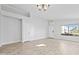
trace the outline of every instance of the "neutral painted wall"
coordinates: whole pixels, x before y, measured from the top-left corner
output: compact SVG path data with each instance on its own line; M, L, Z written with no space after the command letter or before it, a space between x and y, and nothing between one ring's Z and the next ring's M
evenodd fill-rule
M33 40L42 39L47 37L48 26L48 22L46 20L34 18L26 18L28 19L23 19L23 23L22 21L23 25L22 23L23 31L23 41L29 41Z
M19 19L23 17L23 16L19 14L6 11L2 10L1 11L2 15L15 18Z
M1 32L2 36L2 43L0 44L7 44L21 41L21 21L16 18L9 17L5 16L2 16L2 26L1 24L2 28L2 34Z
M3 44L7 44L11 43L18 42L21 40L21 36L19 35L22 35L22 39L23 43L24 41L28 41L40 39L45 38L47 37L48 29L48 24L47 20L41 19L37 17L29 17L29 18L18 14L6 11L2 10L2 23L1 21L2 25L1 24L2 28L2 32L1 30L2 34L1 33L2 37L1 35L2 38L1 41L2 39L1 43ZM21 26L21 21L19 20L22 20L22 28L19 26ZM22 30L21 32L20 27ZM22 34L21 33L22 31Z
M77 19L65 19L67 20L63 19L65 20L55 20L52 22L54 30L54 32L49 32L53 34L54 34L53 37L58 39L62 39L65 40L63 39L75 41L79 41L79 37L75 36L65 36L61 35L61 26L67 24L79 24L79 20Z

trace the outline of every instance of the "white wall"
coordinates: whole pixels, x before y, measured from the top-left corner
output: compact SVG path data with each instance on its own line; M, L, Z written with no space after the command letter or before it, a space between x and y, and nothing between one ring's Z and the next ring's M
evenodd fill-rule
M22 15L10 12L9 12L5 10L6 11L2 10L1 9L2 15L2 21L1 22L2 24L0 28L2 29L1 37L2 37L0 41L1 41L1 44L7 44L11 43L18 42L21 40L21 34L22 36L22 41L28 41L40 39L45 38L47 37L48 29L48 24L47 20L41 19L37 17L32 17L28 18ZM22 29L21 26L21 21L18 19L22 19ZM23 31L20 30L21 28L22 30ZM22 35L21 33L22 31Z
M23 25L22 23L23 31L23 41L28 41L40 39L45 38L47 37L48 29L48 22L47 21L43 19L31 18L26 18L28 19L23 19Z
M63 39L75 41L79 41L79 37L75 36L65 36L61 35L61 26L67 24L79 24L79 20L77 19L65 19L61 20L55 20L51 23L53 23L54 31L54 38ZM52 32L51 31L51 33L52 33Z

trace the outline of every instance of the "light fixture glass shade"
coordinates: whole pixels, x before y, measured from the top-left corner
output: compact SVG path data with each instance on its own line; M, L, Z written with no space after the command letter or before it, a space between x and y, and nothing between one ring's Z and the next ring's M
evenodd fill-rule
M48 4L39 4L37 5L38 9L38 10L42 10L46 11L49 6Z

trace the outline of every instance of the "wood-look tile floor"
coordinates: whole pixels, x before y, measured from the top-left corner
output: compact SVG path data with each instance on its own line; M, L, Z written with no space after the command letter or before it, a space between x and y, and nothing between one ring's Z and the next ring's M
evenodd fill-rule
M17 43L6 45L2 47L0 47L0 55L78 55L79 53L79 42L75 42L62 40L52 39L40 39L42 40L37 40L23 43Z

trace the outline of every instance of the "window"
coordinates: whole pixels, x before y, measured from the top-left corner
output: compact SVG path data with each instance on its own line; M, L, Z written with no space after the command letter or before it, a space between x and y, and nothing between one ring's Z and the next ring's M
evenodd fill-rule
M61 35L65 35L74 36L79 36L79 25L77 24L70 24L62 26L61 25L62 32L61 30Z

